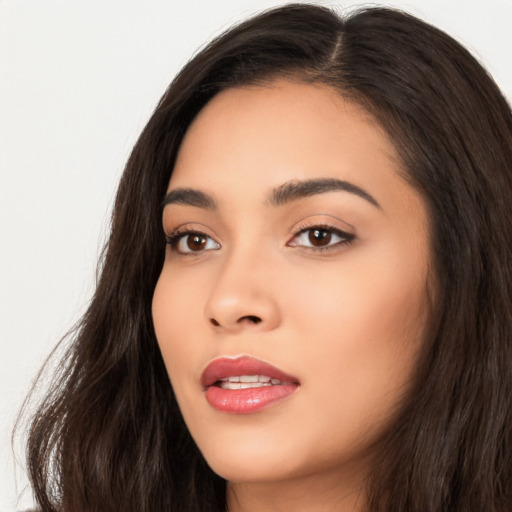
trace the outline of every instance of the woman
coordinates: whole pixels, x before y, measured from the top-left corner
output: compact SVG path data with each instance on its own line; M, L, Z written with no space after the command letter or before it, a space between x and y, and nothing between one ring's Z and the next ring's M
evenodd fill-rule
M363 10L342 19L323 7L292 5L264 13L226 32L187 64L168 89L133 150L118 191L110 237L96 294L77 332L59 380L32 422L28 455L33 487L42 510L205 510L211 510L506 511L512 506L510 371L512 229L510 225L512 119L508 105L488 75L464 49L445 34L408 15L384 9Z

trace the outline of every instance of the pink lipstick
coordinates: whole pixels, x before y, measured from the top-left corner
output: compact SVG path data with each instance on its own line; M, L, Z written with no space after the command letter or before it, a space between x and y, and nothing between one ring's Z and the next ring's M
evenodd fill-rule
M234 414L249 414L260 410L292 394L299 386L298 379L269 364L247 356L233 358L221 358L213 360L205 369L201 378L201 383L205 389L205 395L208 402L212 407L219 411Z

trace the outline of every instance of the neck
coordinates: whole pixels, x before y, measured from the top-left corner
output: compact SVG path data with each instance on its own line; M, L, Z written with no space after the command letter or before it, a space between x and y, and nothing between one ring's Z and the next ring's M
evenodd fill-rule
M354 478L344 478L336 473L326 479L325 477L320 480L313 475L275 482L236 483L230 482L227 487L227 494L228 512L288 512L292 510L296 512L363 512L364 508L364 495L360 481L356 482Z

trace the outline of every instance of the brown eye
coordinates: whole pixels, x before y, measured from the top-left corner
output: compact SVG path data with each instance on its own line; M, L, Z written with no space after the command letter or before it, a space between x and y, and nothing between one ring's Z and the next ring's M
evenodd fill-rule
M303 247L312 250L318 249L319 250L335 249L345 245L349 245L355 238L354 234L345 232L333 227L325 226L316 226L309 228L303 229L295 235L288 245L292 247Z
M319 247L327 245L331 242L332 235L331 232L325 229L310 229L309 232L308 239L312 246Z
M187 247L192 251L199 251L205 248L207 241L207 237L199 234L190 234L185 237Z
M205 252L207 251L220 249L221 245L209 236L204 233L187 231L188 232L183 232L172 235L167 238L168 243L173 251L182 254L188 254Z

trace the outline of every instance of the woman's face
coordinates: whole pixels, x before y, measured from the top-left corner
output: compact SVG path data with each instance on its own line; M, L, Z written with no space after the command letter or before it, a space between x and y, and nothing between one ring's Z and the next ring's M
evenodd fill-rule
M429 256L427 216L423 199L401 176L396 152L385 133L368 114L327 87L281 81L269 85L229 89L217 95L200 113L185 135L169 185L162 225L170 241L153 300L153 315L157 338L181 411L193 438L214 471L232 482L260 482L356 473L364 469L381 437L410 388L429 316L427 288Z

